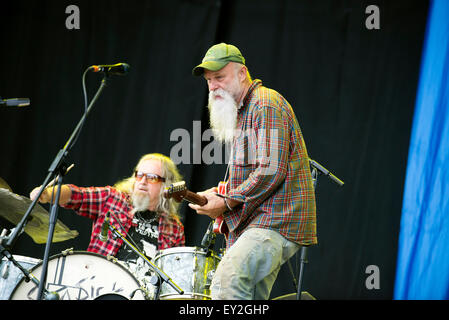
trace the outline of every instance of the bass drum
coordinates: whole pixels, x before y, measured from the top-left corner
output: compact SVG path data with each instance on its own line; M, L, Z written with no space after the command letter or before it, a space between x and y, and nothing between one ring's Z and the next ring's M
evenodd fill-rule
M67 253L63 253L50 257L48 261L48 265L46 289L50 292L56 292L59 296L59 300L89 300L102 299L102 297L116 297L120 300L124 298L127 299L141 300L145 299L139 283L131 273L118 263L114 262L115 258L110 259L95 253L84 251L70 251ZM27 282L22 279L15 288L10 298L12 300L37 300L38 286L31 281ZM31 273L39 280L42 272L42 262L31 269Z
M181 295L168 284L164 282L161 286L159 297L162 300L211 300L210 287L212 278L220 260L220 258L212 251L207 252L203 249L198 247L176 247L163 250L155 257L155 264L174 281L173 282L177 285L185 292Z

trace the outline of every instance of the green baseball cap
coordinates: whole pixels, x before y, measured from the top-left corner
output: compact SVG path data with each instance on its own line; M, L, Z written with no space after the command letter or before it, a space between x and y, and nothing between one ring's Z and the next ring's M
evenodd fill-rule
M200 76L204 73L204 69L212 71L217 71L221 69L226 66L230 62L236 62L245 65L245 60L238 48L232 45L224 43L220 43L213 46L207 51L201 63L192 70L193 75Z

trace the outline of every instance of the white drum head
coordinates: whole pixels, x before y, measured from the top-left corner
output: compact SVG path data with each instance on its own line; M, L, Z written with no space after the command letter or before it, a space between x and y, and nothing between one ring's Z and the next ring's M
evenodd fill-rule
M60 300L92 300L105 295L125 297L129 299L132 295L135 300L144 299L139 283L131 273L122 266L109 260L105 257L101 255L89 252L81 251L75 251L67 255L63 254L59 254L49 258L47 275L46 288L48 291L58 293ZM32 281L28 282L21 280L13 292L10 298L12 300L37 300L38 287ZM30 271L39 281L42 271L42 262Z

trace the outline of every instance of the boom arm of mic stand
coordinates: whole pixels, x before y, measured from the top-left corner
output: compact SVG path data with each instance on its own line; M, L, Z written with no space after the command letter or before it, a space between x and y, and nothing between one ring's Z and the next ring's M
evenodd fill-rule
M175 290L180 294L184 294L184 291L166 274L152 262L143 254L128 241L112 224L109 224L109 229L117 236L124 241L126 245L127 245L147 263L151 266L154 271L158 274L159 278L166 282Z
M344 186L344 182L342 181L334 175L328 170L321 165L315 161L309 158L309 162L311 166L317 169L318 171L327 176L336 183L340 186Z

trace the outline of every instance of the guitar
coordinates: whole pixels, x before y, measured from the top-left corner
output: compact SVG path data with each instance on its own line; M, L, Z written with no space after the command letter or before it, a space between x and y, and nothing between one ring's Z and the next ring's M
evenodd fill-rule
M180 202L184 200L197 205L203 206L207 204L208 202L207 198L191 191L187 189L185 181L181 181L172 184L164 190L164 197L167 199L173 198L175 201ZM227 237L229 231L227 226L222 215L218 216L220 217L215 218L213 225L213 232L223 234ZM218 186L218 191L217 195L223 198L226 193L226 186L227 182L220 182Z

